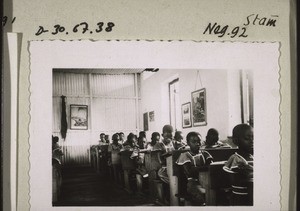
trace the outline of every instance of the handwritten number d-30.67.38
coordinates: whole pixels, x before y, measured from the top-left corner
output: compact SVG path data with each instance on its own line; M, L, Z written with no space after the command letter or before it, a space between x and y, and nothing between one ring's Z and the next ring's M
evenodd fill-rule
M80 23L75 25L69 30L65 27L59 24L55 24L52 29L45 28L44 26L40 26L35 34L37 36L39 36L46 33L50 33L53 35L61 34L65 34L67 35L70 33L79 33L84 34L89 32L91 34L95 33L99 33L103 31L108 32L110 32L114 29L112 28L116 25L112 22L105 23L103 22L98 22L95 26L91 26L91 28L87 22L82 22Z

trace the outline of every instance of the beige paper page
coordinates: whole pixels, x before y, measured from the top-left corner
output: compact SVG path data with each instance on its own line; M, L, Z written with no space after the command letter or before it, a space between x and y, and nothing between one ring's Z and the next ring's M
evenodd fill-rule
M59 39L64 40L90 39L97 40L158 40L231 41L251 42L258 41L272 41L280 42L280 56L279 60L280 70L280 84L281 102L280 106L281 118L280 122L281 126L280 134L282 138L281 145L281 200L282 210L289 210L290 196L289 190L294 187L292 183L295 166L291 164L294 154L291 154L291 150L294 146L291 131L293 129L291 111L291 81L295 76L291 75L290 36L290 6L289 1L279 0L274 0L243 2L238 0L224 1L160 1L156 2L142 1L120 1L116 2L95 0L87 2L79 0L72 1L60 0L50 0L42 1L33 0L29 2L19 0L9 1L4 1L5 13L10 20L16 17L13 24L7 23L3 30L23 33L20 68L19 73L19 101L17 134L18 132L18 147L17 170L18 174L17 185L17 206L19 210L29 210L29 179L28 172L30 164L28 159L29 155L29 131L28 126L30 121L29 108L29 98L30 94L28 90L30 69L28 47L28 41L37 40ZM115 24L111 32L85 33L71 32L75 25L85 21L91 26L97 26L98 22L111 22ZM214 23L220 24L221 28L230 25L229 33L237 26L246 28L245 37L241 35L241 30L233 39L227 34L219 38L217 34L203 33L210 22L212 27ZM256 16L260 19L264 17L275 20L270 26L260 25L257 20L253 23ZM69 34L63 33L51 34L57 24L68 29ZM36 36L40 26L50 30L50 32Z

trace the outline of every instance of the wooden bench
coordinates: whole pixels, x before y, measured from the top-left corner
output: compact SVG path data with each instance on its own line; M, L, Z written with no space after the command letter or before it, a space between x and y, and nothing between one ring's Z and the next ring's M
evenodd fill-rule
M184 194L182 190L181 191L182 185L181 184L183 178L180 177L184 176L182 171L178 165L176 163L181 153L188 151L185 149L181 149L183 150L177 150L171 151L173 152L168 154L170 155L166 155L167 157L167 170L170 183L170 205L173 206L178 206L183 197Z
M62 182L61 171L61 165L58 160L54 159L52 159L52 201L53 203L57 202L60 195L61 186Z
M158 158L160 151L150 151L145 153L145 168L147 169L148 173L149 177L148 175L149 187L150 195L153 199L157 199L161 202L165 201L164 200L163 186L162 181L159 180L157 175L157 171L161 168L161 163L160 163Z
M91 159L90 157L91 161L91 165L94 169L96 171L97 164L97 160L96 155L97 157L97 147L96 145L92 145L90 148L90 153Z
M223 170L223 166L225 165L226 161L218 161L220 162L215 162L211 164L210 165L207 172L199 172L199 181L201 185L201 186L205 188L206 196L206 205L211 206L225 205L229 205L229 199L227 198L227 194L230 189L231 185L230 178L228 174Z
M235 153L238 150L235 148L216 148L212 149L204 149L212 155L214 162L205 170L199 172L199 182L201 186L205 189L206 201L206 205L220 205L228 203L227 199L223 199L218 195L220 195L220 191L224 191L230 187L230 181L228 175L224 172L223 167L225 163L231 155ZM186 180L185 176L183 172L183 168L181 168L177 165L175 163L179 156L182 151L173 151L172 160L173 158L173 176L177 176L177 184L175 183L171 189L173 189L173 193L170 192L172 198L175 191L176 193L176 184L177 186L177 192L176 196L181 200L186 197Z
M98 153L99 160L98 167L99 165L98 169L99 167L99 172L103 174L108 174L109 172L109 168L107 164L108 160L108 146L110 145L106 144L104 145L100 145L98 146L99 150L99 155Z
M121 158L122 167L124 174L124 181L125 189L129 192L131 192L133 187L132 188L132 184L130 182L131 171L136 169L136 165L135 160L130 158L130 155L131 157L133 151L125 150L120 152Z

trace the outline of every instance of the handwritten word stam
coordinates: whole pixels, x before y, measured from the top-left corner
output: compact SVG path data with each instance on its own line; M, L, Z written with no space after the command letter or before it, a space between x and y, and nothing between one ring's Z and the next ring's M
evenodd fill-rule
M246 17L246 22L242 25L246 26L251 25L256 25L265 26L274 27L276 26L276 22L278 17L278 15L272 15L269 17L260 17L259 14L252 14Z

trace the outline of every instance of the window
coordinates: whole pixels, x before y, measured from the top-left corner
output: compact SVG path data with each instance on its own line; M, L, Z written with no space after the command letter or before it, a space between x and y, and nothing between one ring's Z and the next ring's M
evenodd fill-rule
M177 130L181 127L181 118L180 103L179 80L178 78L169 83L169 93L170 111L170 123L176 131Z

